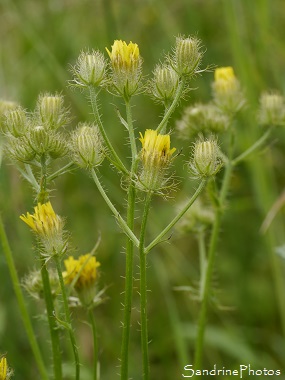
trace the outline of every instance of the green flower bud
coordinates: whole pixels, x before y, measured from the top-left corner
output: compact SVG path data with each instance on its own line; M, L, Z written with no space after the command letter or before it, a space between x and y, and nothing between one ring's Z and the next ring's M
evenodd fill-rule
M40 156L44 154L49 154L51 158L55 159L64 156L68 151L67 143L61 135L51 130L47 130L42 126L37 126L30 130L29 135L29 142L30 146L36 154Z
M5 112L4 119L3 123L5 130L15 137L18 137L23 136L26 134L28 126L28 121L26 111L21 107L20 106L15 109L11 110Z
M154 77L150 85L151 87L151 92L154 98L159 101L167 104L173 100L177 88L179 83L179 77L176 71L172 67L164 65L157 65L154 71Z
M64 106L64 101L63 96L59 95L43 94L39 96L36 107L36 120L38 124L44 126L45 128L55 130L65 125L69 122L69 111Z
M27 138L26 137L18 138L12 136L7 140L6 147L6 152L9 157L14 161L20 161L18 162L28 163L32 161L35 157L35 152L31 147Z
M5 127L3 124L3 119L6 113L7 112L16 109L18 106L19 105L15 102L3 100L0 99L0 132L1 130L5 132L6 132Z
M52 137L51 142L48 153L52 159L56 159L65 156L68 152L69 151L68 146L64 138L64 137L59 134L54 134Z
M190 164L190 168L196 177L210 177L216 174L221 168L222 164L220 156L221 156L217 142L214 140L209 140L203 141L199 140L195 143L194 148L193 158Z
M104 156L104 152L103 147L101 136L99 130L97 126L81 123L78 127L73 133L71 137L71 144L70 148L72 153L72 158L77 165L83 168L89 169L94 167L100 165L103 160Z
M209 135L223 132L227 130L229 126L230 122L228 115L223 113L218 107L212 104L196 104L193 106L187 107L184 111L181 120L177 121L177 128L181 138L189 139L201 133L204 135L210 134Z
M18 104L17 103L12 101L8 101L0 99L0 116L4 115L7 111L13 110L17 108L18 106Z
M189 37L185 38L181 36L176 38L176 44L174 49L174 53L172 59L172 65L175 71L180 75L193 76L199 69L200 64L203 56L203 52L201 50L201 42L198 38L194 37Z
M43 299L44 299L44 292L42 279L41 272L37 270L33 270L24 278L22 284L26 291L34 298L38 300ZM50 269L49 270L49 276L51 291L51 293L54 299L58 295L59 283L58 277L56 272L54 270Z
M281 126L285 126L285 101L284 97L276 92L270 93L263 93L260 98L260 105L258 114L258 118L261 125L268 126L274 126L272 125Z
M106 60L101 52L92 50L91 52L86 52L82 51L78 58L76 65L71 69L74 75L73 86L86 87L91 85L94 86L98 86L103 83L104 83L106 75Z
M30 131L29 135L30 145L36 154L41 155L48 152L50 148L51 142L51 135L50 131L48 131L42 126L37 126L30 130Z

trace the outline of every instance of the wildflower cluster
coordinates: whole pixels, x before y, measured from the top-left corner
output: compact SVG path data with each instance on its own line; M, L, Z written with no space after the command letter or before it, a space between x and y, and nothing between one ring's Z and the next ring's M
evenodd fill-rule
M99 374L96 327L93 310L101 301L104 290L98 291L98 269L101 265L94 256L95 250L77 258L70 254L70 245L63 218L56 214L50 200L50 193L57 177L79 168L85 169L95 183L100 194L115 217L119 226L127 237L124 312L122 335L121 380L128 380L129 346L133 289L135 246L139 253L141 346L144 378L149 379L147 311L147 255L151 249L161 242L176 224L179 231L193 232L195 236L206 241L199 241L201 274L199 295L204 304L197 341L197 357L201 356L206 311L209 298L211 278L219 228L232 172L235 166L265 142L269 134L264 135L245 151L235 157L233 120L246 103L243 89L232 67L222 67L215 70L212 86L212 98L209 103L188 104L178 122L172 122L172 117L180 102L191 89L190 85L194 77L209 68L202 68L203 48L199 38L179 36L172 50L154 69L152 78L145 82L142 72L143 61L137 43L115 40L110 50L106 48L105 57L102 52L95 50L82 51L72 69L73 78L70 84L83 90L92 108L94 122L82 121L70 131L66 128L71 122L69 107L65 107L62 95L43 94L39 96L34 111L29 112L19 105L11 102L0 102L0 128L5 141L6 152L33 188L36 200L33 213L21 214L20 219L31 228L37 239L37 248L40 266L27 275L22 283L24 287L35 299L44 301L50 332L54 378L62 378L62 357L59 337L63 330L69 335L74 357L76 380L80 379L80 362L70 309L74 305L82 305L90 318L94 347L94 380L98 379ZM185 174L185 182L195 180L195 185L166 227L147 245L146 240L154 233L147 234L148 219L154 195L163 195L166 199L173 186L174 171L171 166L175 157ZM101 114L99 101L102 90L106 90L122 98L126 110L116 109L120 123L126 128L128 146L122 158L113 145ZM145 91L156 102L164 107L163 117L155 127L145 127L139 132L135 127L132 104L133 96ZM260 125L285 125L284 97L276 93L262 94L258 116ZM121 192L120 183L128 184L121 190L127 192L128 203L123 213L112 201L113 194L106 191L102 179L106 168L100 172L100 165L105 157L121 176L117 189ZM177 155L172 139L178 134L186 143L186 152ZM31 339L43 380L48 378L35 341ZM6 358L0 360L0 380L9 379ZM204 203L198 198L205 189L208 196ZM136 209L140 211L141 218L140 223L135 223ZM59 158L59 168L54 168L54 161ZM219 173L219 180L214 182L215 176Z

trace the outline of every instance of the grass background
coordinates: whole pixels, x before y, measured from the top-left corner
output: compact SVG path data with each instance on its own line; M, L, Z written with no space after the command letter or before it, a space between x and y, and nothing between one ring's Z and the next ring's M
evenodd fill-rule
M181 0L175 1L149 0L117 2L113 0L58 0L40 1L0 0L0 98L19 101L26 109L33 109L39 92L62 92L74 115L73 128L79 120L92 120L90 109L83 96L67 87L67 81L71 79L68 66L74 63L81 50L86 47L104 49L111 46L115 38L138 43L144 62L144 73L150 75L154 66L173 45L177 34L198 34L207 50L203 62L223 66L232 65L246 90L249 106L237 122L238 151L244 149L261 134L253 119L260 92L270 89L277 89L284 93L285 81L284 31L285 9L283 0L251 0ZM284 263L274 252L275 247L284 244L284 223L282 211L265 237L259 233L260 226L271 205L282 192L285 180L284 169L284 131L278 129L269 147L238 167L233 176L228 205L220 236L214 283L219 303L229 307L225 309L212 306L210 310L205 350L205 368L211 368L215 362L220 367L235 368L240 364L250 364L257 369L266 367L285 371L284 310ZM103 286L108 284L108 301L96 311L99 330L100 357L103 380L115 379L119 364L123 293L124 257L124 238L88 175L79 171L74 174L64 176L57 181L53 201L56 211L67 218L67 225L71 232L73 245L80 254L90 251L101 232L102 240L98 254L102 272L100 281ZM198 279L197 243L192 235L182 236L175 234L170 243L158 246L149 256L149 316L150 354L152 379L181 379L183 366L192 363L195 328L199 306L186 292L175 292L172 287L195 284ZM0 172L0 208L11 243L19 274L22 277L37 264L31 234L17 216L32 208L33 200L29 186L22 180L14 167L4 160ZM37 376L34 363L20 317L4 257L0 250L0 353L7 353L9 363L15 370L15 380L24 380ZM166 224L174 212L176 202L183 199L193 192L195 184L188 180L182 182L174 198L167 202L158 198L154 204L150 218L149 240ZM127 148L123 141L125 133L116 116L113 103L123 110L122 101L102 92L102 113L107 132L122 156L128 158ZM135 99L134 115L137 131L155 127L163 110L144 95ZM131 349L130 375L136 380L141 378L138 313L139 297L135 292ZM82 361L87 369L82 378L88 380L92 346L82 312L74 312L82 354ZM213 73L208 73L194 80L193 87L197 88L186 101L182 102L175 116L179 117L184 107L196 101L208 101L211 96L210 85ZM125 196L116 173L105 163L101 170L104 183L117 207L123 207ZM47 362L51 359L45 330L41 319L34 316L33 321ZM190 143L184 145L184 155L177 162L176 174L180 177L188 176L182 165L188 154ZM41 313L42 308L27 296L27 302L33 316ZM173 144L179 149L183 144L173 134ZM138 217L142 204L138 204L137 211Z

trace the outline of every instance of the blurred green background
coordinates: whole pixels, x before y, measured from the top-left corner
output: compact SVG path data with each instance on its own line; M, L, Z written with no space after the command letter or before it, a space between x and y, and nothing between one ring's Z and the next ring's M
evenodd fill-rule
M260 92L270 89L277 89L284 93L285 83L285 60L284 37L285 8L283 0L176 0L135 0L129 1L101 0L50 0L46 1L26 0L0 0L0 98L18 101L27 109L33 110L39 92L61 92L65 97L66 105L70 105L73 117L72 128L78 121L92 120L89 106L82 94L67 87L70 78L69 65L74 64L82 48L98 48L103 50L116 39L137 42L144 61L144 74L150 76L155 65L171 49L178 34L196 35L202 40L206 50L203 65L232 66L246 91L249 105L237 122L238 149L243 150L261 134L253 118ZM260 226L272 204L282 192L285 180L284 131L278 130L269 147L238 167L234 174L220 238L213 285L217 291L218 302L223 308L212 305L209 314L205 348L205 368L211 368L215 362L218 367L236 368L241 364L251 364L255 369L266 368L285 370L285 322L281 311L285 303L284 288L285 263L275 253L274 248L285 243L282 216L280 212L265 237L260 234ZM90 251L101 233L102 241L97 255L101 265L101 286L108 286L108 301L96 310L99 338L102 380L116 379L119 367L124 274L124 238L88 174L78 171L56 180L56 191L52 192L54 207L58 213L66 217L68 229L72 232L72 246L81 254ZM149 256L149 323L151 378L170 380L181 379L184 365L192 363L196 321L200 305L186 292L176 292L173 287L195 285L199 278L197 244L193 235L181 236L174 234L169 244L160 244ZM0 172L0 208L10 240L20 277L25 276L36 264L31 234L19 219L20 214L32 209L33 195L14 167L4 160ZM23 327L3 254L0 257L0 353L7 353L9 362L15 371L15 380L28 380L37 374L34 362ZM197 182L182 180L178 190L170 200L156 199L153 205L148 236L149 240L167 223L175 212L175 204L192 194ZM124 112L121 100L102 92L101 111L108 135L122 156L128 158L125 132L116 118L114 103ZM134 98L134 116L137 132L156 127L163 110L144 95ZM139 297L135 291L131 342L130 375L134 380L141 379L139 316ZM126 197L115 170L104 163L101 172L103 181L111 198L119 209L124 207ZM179 118L184 107L197 101L207 102L211 96L212 73L207 73L193 81L193 87L197 88L186 101L182 101L175 115ZM82 362L87 369L91 366L92 346L83 313L74 311L73 317L76 321ZM27 296L27 301L47 364L50 358L45 326L37 316L43 309ZM177 139L173 134L173 146L184 147L183 154L176 161L177 177L184 178L188 175L183 163L189 155L189 144ZM82 379L87 380L91 378L87 370ZM139 217L141 202L136 209Z

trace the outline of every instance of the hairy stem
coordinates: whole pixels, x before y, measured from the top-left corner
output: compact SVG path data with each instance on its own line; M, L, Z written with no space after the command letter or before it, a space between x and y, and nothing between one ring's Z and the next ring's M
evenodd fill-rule
M117 168L123 172L128 175L128 171L121 160L117 154L108 137L105 131L100 115L98 108L98 102L97 100L98 94L93 86L89 86L89 95L93 113L96 123L98 126L102 136L106 145L113 157L115 161L111 161Z
M41 273L43 285L43 290L46 308L49 327L51 340L53 358L54 374L54 380L62 380L62 357L61 353L59 336L59 332L57 324L55 317L55 311L53 299L51 289L48 271L46 265L45 258L41 256Z
M200 183L197 189L194 194L183 209L179 212L176 216L164 229L145 249L145 252L148 253L154 246L158 244L161 240L171 229L181 218L194 202L196 200L203 190L208 180L204 179L200 182Z
M97 377L98 368L97 370L98 364L98 349L97 330L96 323L94 315L94 311L93 309L89 309L88 312L91 325L92 329L93 341L93 380L97 380L98 376Z
M147 315L147 274L146 270L147 268L146 257L146 253L144 249L145 234L146 230L147 220L149 212L152 193L150 191L146 197L143 215L141 223L140 244L139 248L140 258L140 303L141 321L141 342L142 352L143 374L143 380L149 380L149 367L148 344L148 338Z
M227 194L228 189L233 167L231 162L228 162L225 172L223 180L222 187L219 194L219 206L216 210L215 215L215 221L212 230L209 247L207 261L208 259L204 280L202 296L202 301L200 313L198 323L198 328L195 347L194 368L197 369L201 368L204 343L204 338L207 316L208 306L211 288L211 282L215 259L216 250L221 221L222 214L224 202Z
M171 116L175 110L181 97L185 85L186 79L185 75L184 77L183 75L180 80L179 84L177 88L175 96L172 103L167 110L164 115L164 116L159 125L157 128L157 133L166 133L166 127L169 120Z
M56 266L59 280L61 289L61 293L63 301L64 311L65 315L65 319L69 327L68 329L70 340L72 346L75 362L75 379L78 380L80 379L80 366L78 350L74 333L72 326L70 311L68 303L68 299L67 297L66 290L62 274L61 261L59 255L54 255L54 259Z

